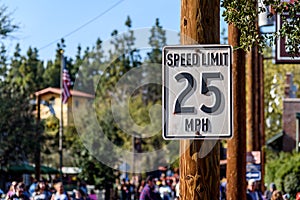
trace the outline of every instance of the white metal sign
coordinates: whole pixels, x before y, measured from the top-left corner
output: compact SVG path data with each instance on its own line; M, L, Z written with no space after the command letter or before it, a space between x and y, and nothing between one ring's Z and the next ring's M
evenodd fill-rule
M177 46L167 46L163 48L163 59L162 63L163 67L163 129L162 134L165 139L207 139L232 138L233 115L232 110L232 76L231 72L232 58L232 50L231 46L225 45L192 45L184 46L181 45Z
M246 167L246 179L248 180L253 179L257 181L260 181L261 179L261 166L256 164L247 164Z

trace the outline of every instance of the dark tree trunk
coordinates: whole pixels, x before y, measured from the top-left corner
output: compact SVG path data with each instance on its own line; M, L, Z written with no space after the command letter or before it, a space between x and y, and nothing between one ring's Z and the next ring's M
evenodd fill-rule
M245 53L242 49L238 49L233 51L233 63L232 67L233 77L233 87L234 125L233 138L230 140L228 140L227 161L227 174L226 172L228 182L227 187L227 200L235 200L246 199L246 102L245 95L246 97L245 86ZM239 46L240 31L232 24L228 26L229 44L235 47Z

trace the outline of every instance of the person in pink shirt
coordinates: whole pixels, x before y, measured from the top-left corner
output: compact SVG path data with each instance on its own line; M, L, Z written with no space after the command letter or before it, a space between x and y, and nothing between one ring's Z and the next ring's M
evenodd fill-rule
M5 197L6 200L8 199L16 193L17 182L15 181L14 180L10 186L9 190L6 195L6 199Z
M89 195L90 200L98 200L97 195L93 189L92 189L90 194Z

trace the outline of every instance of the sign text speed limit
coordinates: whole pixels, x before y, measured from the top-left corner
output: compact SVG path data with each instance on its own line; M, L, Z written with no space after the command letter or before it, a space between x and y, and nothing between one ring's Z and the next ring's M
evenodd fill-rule
M231 73L232 53L231 47L227 45L191 45L189 46L166 46L163 50L163 137L166 139L206 139L229 138L232 136L232 77Z

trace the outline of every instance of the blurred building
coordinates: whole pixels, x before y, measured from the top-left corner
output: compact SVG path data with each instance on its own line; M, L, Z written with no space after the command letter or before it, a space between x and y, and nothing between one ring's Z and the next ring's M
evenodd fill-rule
M80 106L84 106L87 101L92 101L94 98L94 96L90 94L79 91L73 90L69 91L71 92L71 96L66 104L62 104L62 108L61 105L61 100L60 93L61 95L61 90L62 89L49 87L39 91L35 92L36 100L36 115L38 115L41 120L49 117L53 115L56 117L60 120L61 116L61 107L63 110L63 122L64 126L70 125L73 123L72 112L72 106L75 106L76 108L80 108Z
M297 87L293 84L293 74L290 73L286 74L285 94L283 100L283 106L282 125L283 131L277 134L271 138L267 141L267 145L276 151L281 151L290 152L294 150L299 148L299 130L300 108L300 98L296 98Z

